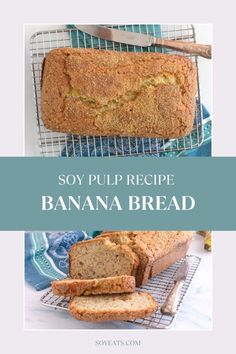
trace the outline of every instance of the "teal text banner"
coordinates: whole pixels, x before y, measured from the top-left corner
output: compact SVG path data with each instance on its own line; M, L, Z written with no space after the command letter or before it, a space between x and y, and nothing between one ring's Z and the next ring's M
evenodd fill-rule
M209 230L236 230L236 158L141 158L27 158L13 158L0 158L0 230L85 230L121 229L194 230L198 229Z

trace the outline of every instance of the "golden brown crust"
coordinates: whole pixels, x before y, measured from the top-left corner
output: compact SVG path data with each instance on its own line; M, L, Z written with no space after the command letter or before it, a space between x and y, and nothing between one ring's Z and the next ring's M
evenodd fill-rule
M149 277L152 277L158 274L179 260L186 256L188 250L191 242L190 240L178 245L174 250L163 256L159 258L154 261L150 271Z
M88 301L90 301L85 305L81 306L81 299L86 297L76 297L71 301L69 306L69 310L73 317L79 320L88 321L105 321L124 320L128 320L147 317L153 314L158 308L158 304L154 298L150 294L146 292L136 292L131 294L111 295L100 295L101 299L97 296L89 297ZM97 300L99 304L99 300L106 302L106 306L101 308L96 302ZM126 302L128 303L126 307L122 308L122 304L119 302ZM131 306L131 302L136 305ZM117 306L113 305L117 302Z
M97 279L91 279L87 280L75 279L68 278L60 280L56 280L52 282L52 290L54 295L59 296L71 297L76 296L83 296L101 294L129 293L135 291L135 277L126 275L121 276Z
M116 232L102 233L101 238L108 238L114 242L117 239L120 243L124 242L125 238L132 241L128 244L131 248L139 257L139 265L137 270L136 281L137 286L145 285L150 277L157 274L186 255L188 249L192 238L192 231L114 231Z
M84 135L128 136L174 138L185 136L191 132L194 118L196 85L196 67L192 61L182 56L153 53L131 53L90 49L82 49L62 48L53 50L46 57L43 74L42 85L42 98L41 103L43 120L46 127L54 131Z

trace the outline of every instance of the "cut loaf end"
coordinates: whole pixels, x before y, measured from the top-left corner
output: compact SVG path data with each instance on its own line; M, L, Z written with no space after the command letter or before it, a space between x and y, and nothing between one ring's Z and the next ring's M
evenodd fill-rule
M72 246L69 256L69 273L71 278L80 279L95 279L120 276L125 275L135 276L139 261L137 255L126 245L118 245L105 238L103 239L96 239L80 242Z

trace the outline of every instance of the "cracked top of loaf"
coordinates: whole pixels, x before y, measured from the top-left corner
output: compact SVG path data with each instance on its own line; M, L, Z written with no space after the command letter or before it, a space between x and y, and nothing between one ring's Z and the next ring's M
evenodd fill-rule
M125 136L172 138L182 137L190 133L193 126L195 106L196 80L196 67L192 61L182 56L143 52L139 53L110 51L91 49L82 49L63 48L53 50L46 56L42 77L42 96L41 100L42 118L46 127L50 130L83 135L108 136L120 135Z

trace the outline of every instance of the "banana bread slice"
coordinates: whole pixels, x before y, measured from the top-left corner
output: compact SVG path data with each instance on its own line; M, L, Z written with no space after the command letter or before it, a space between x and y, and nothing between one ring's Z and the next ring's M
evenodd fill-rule
M103 321L124 320L128 320L147 317L153 314L158 308L158 304L154 298L150 294L146 292L135 292L130 294L108 295L102 295L88 296L76 297L72 300L69 306L69 310L73 317L79 320L88 321Z
M146 244L143 244L143 242L137 242L137 236L138 230L137 232L133 231L118 231L114 232L102 233L100 237L108 239L113 242L121 245L125 245L129 246L132 250L138 257L139 263L136 274L136 282L137 286L141 285L146 284L147 280L148 280L151 269L152 263L153 265L154 258L151 252L147 249Z
M111 277L123 275L131 275L135 276L139 261L137 255L126 245L118 245L108 239L97 238L92 240L79 242L73 245L69 253L69 274L71 278L84 279L95 279Z
M96 279L86 279L88 280L80 279L74 279L68 278L60 280L56 280L52 282L52 290L54 295L67 297L68 296L72 297L75 296L104 294L125 293L130 293L135 291L135 277L126 275L121 276L104 278Z

